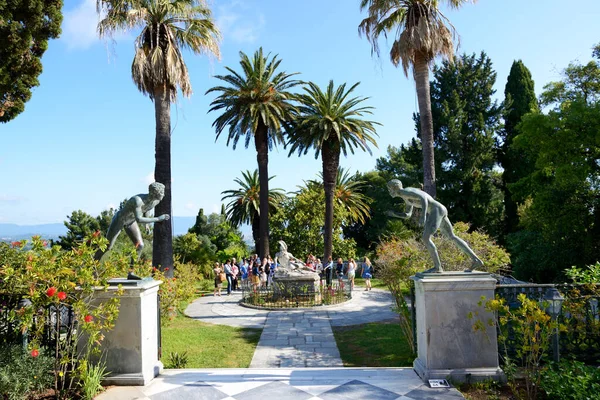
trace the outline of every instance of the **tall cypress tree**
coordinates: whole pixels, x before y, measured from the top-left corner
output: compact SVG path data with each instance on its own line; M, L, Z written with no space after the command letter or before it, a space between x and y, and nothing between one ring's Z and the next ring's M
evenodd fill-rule
M495 135L499 132L502 107L493 99L496 76L490 58L482 51L481 54L463 55L454 63L445 62L434 70L434 80L431 84L432 110L434 121L434 134L438 175L438 198L448 209L451 220L470 222L473 229L481 228L495 236L501 233L503 206L498 174L494 169L496 164L495 143Z
M525 199L519 199L510 192L510 185L531 173L533 168L533 160L521 151L518 152L512 148L513 139L518 133L518 126L523 116L530 112L538 111L539 107L534 90L534 82L530 72L520 59L513 62L505 88L505 98L504 129L501 135L502 142L498 150L498 162L503 169L502 186L504 192L505 212L504 235L517 231L518 222L517 205Z

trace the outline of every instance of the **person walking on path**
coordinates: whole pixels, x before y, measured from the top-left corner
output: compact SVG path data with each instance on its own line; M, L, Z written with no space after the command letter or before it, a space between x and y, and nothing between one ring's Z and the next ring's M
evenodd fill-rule
M231 288L235 291L238 290L239 273L239 269L235 261L235 259L234 258L231 265L232 271L232 280L233 288Z
M343 287L343 281L344 269L343 260L342 258L338 258L336 268L336 273L340 289L344 288Z
M367 291L371 290L372 267L370 260L366 256L362 265L362 278L364 279L366 288L365 291Z
M354 282L356 270L356 264L353 258L350 258L348 264L347 275L350 285L352 291L354 288Z
M222 283L221 278L221 274L223 271L220 267L220 265L217 261L213 270L214 274L214 289L213 296L221 296Z
M240 270L241 278L241 284L243 288L244 286L245 285L246 285L248 277L248 268L249 270L248 264L246 259L242 259L239 270Z
M332 257L330 256L323 270L325 275L327 287L329 288L331 286L333 271L333 264Z
M232 288L233 282L233 274L231 264L231 260L227 260L225 265L224 266L224 270L225 272L228 285L227 288L227 295L231 295Z

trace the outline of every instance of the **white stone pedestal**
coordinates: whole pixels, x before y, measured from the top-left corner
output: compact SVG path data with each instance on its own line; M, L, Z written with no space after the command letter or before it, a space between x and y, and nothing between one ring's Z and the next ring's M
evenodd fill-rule
M489 299L494 298L495 279L487 272L466 272L420 273L410 278L415 281L416 327L418 357L414 362L414 369L423 380L434 379L450 379L461 382L473 382L487 379L504 380L504 375L499 365L496 327L486 325L488 319L495 317L477 304L483 295ZM474 319L468 319L468 313L478 311L478 318L482 320L486 326L486 332L473 332Z
M94 296L94 302L101 302L115 295L118 288L116 285L122 284L124 292L121 298L118 318L113 329L105 334L105 338L102 343L102 356L106 363L106 367L110 374L103 382L104 385L133 386L145 386L162 371L163 366L158 357L158 336L160 327L158 320L158 288L162 282L151 279L137 280L116 279L111 281L111 285L107 292L101 291L96 292Z

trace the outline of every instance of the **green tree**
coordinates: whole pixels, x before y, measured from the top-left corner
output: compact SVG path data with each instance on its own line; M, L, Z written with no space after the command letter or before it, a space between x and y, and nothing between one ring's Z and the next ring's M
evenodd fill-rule
M564 70L562 81L547 84L541 97L543 106L550 110L546 113L533 112L524 116L513 144L515 151L524 150L535 156L533 172L509 187L512 193L527 199L520 208L520 223L523 230L509 235L509 249L512 253L515 275L521 279L532 279L543 282L559 279L563 270L572 266L582 267L594 263L600 253L600 144L598 130L600 123L600 63L595 60L583 65L572 63Z
M354 239L357 245L359 253L373 252L382 239L393 237L396 238L406 238L414 236L414 232L410 230L404 220L396 218L390 218L386 213L391 210L395 211L400 210L404 207L404 203L401 199L391 197L387 188L387 183L391 178L386 178L384 173L377 171L372 171L360 174L355 178L363 183L361 189L363 195L370 200L370 212L364 223L360 222L351 223L343 226L344 237ZM422 158L420 150L417 155L418 159Z
M491 59L483 52L479 55L462 55L457 63L444 62L440 67L434 69L434 80L431 85L432 108L435 124L434 135L436 143L440 187L437 198L448 208L451 221L461 221L470 223L472 229L483 229L496 238L502 233L503 211L503 198L499 173L493 169L497 166L496 157L495 138L501 127L500 121L503 111L502 106L492 99L495 92L496 73L493 69Z
M242 237L242 234L228 222L226 214L211 213L208 217L204 216L203 209L200 209L194 225L188 231L188 233L195 234L200 242L204 243L206 240L201 237L204 236L215 246L215 253L217 258L222 261L233 256L237 258L241 255L246 254L247 249Z
M209 53L220 57L218 42L220 34L211 17L211 11L202 0L97 0L98 13L104 18L97 24L100 37L110 36L119 31L126 31L140 25L143 29L135 41L135 54L132 65L132 78L139 90L154 102L156 125L155 150L155 167L154 176L156 181L165 185L165 196L155 209L157 215L172 213L171 176L171 139L170 104L177 100L178 87L184 96L189 97L192 92L188 71L183 58L182 50L189 50L195 54ZM172 277L173 272L172 223L164 223L155 225L153 245L153 265L167 271L167 276Z
M441 0L361 0L360 10L367 9L368 15L359 25L359 34L364 34L371 44L373 53L379 55L379 38L382 34L387 38L388 34L395 36L390 53L391 62L397 67L401 62L405 74L408 78L408 71L412 67L417 93L422 137L424 190L435 198L436 194L436 183L434 149L434 138L429 79L429 67L438 55L452 61L454 53L453 39L457 36L454 27L438 8ZM471 0L448 0L444 2L452 8L458 8Z
M184 235L176 236L173 243L174 251L175 256L179 257L181 263L192 263L200 267L200 270L206 279L212 276L212 264L217 258L217 248L206 235L196 235L192 233L188 233Z
M325 221L325 205L323 201L323 185L315 180L310 180L305 183L294 196L286 198L271 219L271 237L276 241L281 240L285 241L290 252L301 259L311 254L321 257L325 251L323 238ZM342 228L349 220L349 216L345 207L341 203L334 201L334 213L332 243L335 250L335 256L344 258L355 257L355 243L353 239L344 240L342 236Z
M500 131L501 142L498 148L498 161L503 170L502 177L502 187L504 194L505 215L503 236L516 231L518 227L518 218L517 205L525 200L514 198L508 187L515 182L531 173L533 168L533 161L528 158L526 152L512 150L512 143L518 132L517 128L524 115L539 110L534 88L534 82L530 72L521 60L513 62L505 88L504 129Z
M76 210L69 216L67 216L68 220L63 223L67 229L67 232L65 236L59 236L58 241L55 243L66 250L70 250L79 245L85 238L90 236L101 229L99 219L95 218L89 214L81 210Z
M217 86L210 89L206 93L219 92L219 96L212 102L210 111L224 111L213 123L218 138L225 128L229 126L227 145L232 141L234 150L240 138L244 136L246 149L253 138L257 155L260 188L259 201L260 216L259 223L259 239L260 248L256 249L261 258L269 254L269 200L268 151L274 145L284 142L282 131L286 122L290 120L291 100L293 96L288 90L301 82L291 79L296 73L289 74L278 70L281 61L276 56L264 55L261 47L251 59L244 53L240 52L242 75L227 66L228 75L217 75L216 78L228 84L228 86Z
M290 155L297 151L298 155L307 154L309 150L315 149L315 159L321 155L323 184L325 199L324 256L325 261L332 255L332 246L335 190L338 173L340 153L346 156L349 150L353 155L355 147L369 151L368 143L378 146L373 136L376 134L375 126L379 123L363 119L363 116L372 114L372 107L361 105L368 98L360 97L348 98L359 84L358 82L346 90L346 83L334 89L334 82L330 81L325 92L320 89L316 84L309 82L304 88L305 93L298 95L299 107L295 117L294 126L289 135Z
M256 249L260 248L259 243L259 238L260 211L259 202L260 186L258 174L258 169L251 173L250 171L242 172L243 179L237 178L233 181L239 185L239 189L228 190L221 192L225 196L220 200L231 199L227 206L226 211L227 219L233 226L238 227L244 223L251 225L253 237ZM269 212L273 213L281 202L285 199L285 193L282 189L276 188L269 188ZM275 177L271 176L269 181Z
M31 99L31 89L39 85L38 78L42 71L41 59L48 46L48 40L58 38L61 32L62 12L63 0L0 0L0 63L0 122L8 122L24 111L25 103Z

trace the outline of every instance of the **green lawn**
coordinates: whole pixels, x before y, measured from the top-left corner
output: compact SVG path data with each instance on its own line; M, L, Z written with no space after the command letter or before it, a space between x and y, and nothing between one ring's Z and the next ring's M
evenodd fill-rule
M344 366L349 367L401 367L412 366L415 356L410 352L410 348L406 342L402 334L398 323L384 323L381 322L344 327L333 327L333 331Z
M371 279L371 284L372 288L388 289L387 288L387 287L383 281L379 279L375 278ZM362 278L356 277L355 280L355 286L363 287L365 286L364 279Z
M169 355L172 351L180 353L187 352L188 358L187 368L247 368L250 364L261 334L261 329L239 328L205 323L182 316L178 316L166 326L162 326L162 361L167 369L171 367Z

